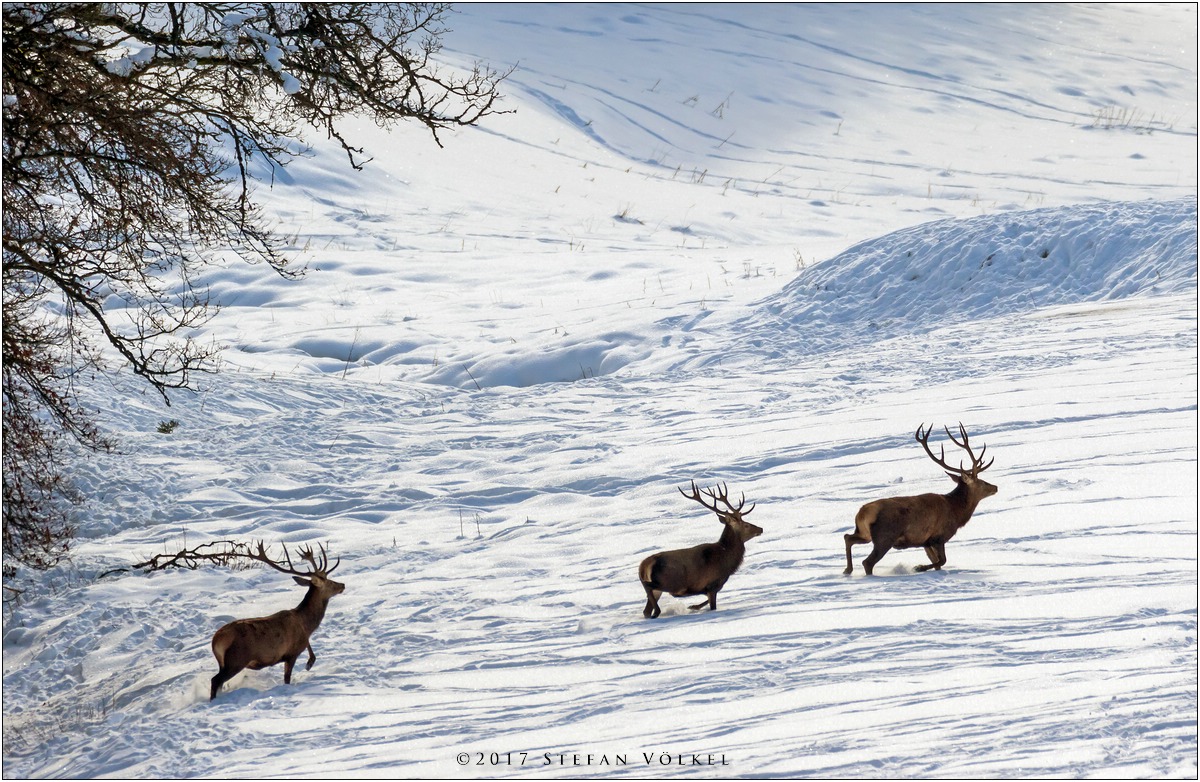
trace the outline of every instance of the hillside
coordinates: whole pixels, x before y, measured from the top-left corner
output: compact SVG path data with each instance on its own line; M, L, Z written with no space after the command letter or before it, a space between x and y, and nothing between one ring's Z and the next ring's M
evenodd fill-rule
M224 307L199 336L225 344L223 372L166 407L129 379L90 388L86 400L120 438L121 451L73 465L81 502L72 560L46 573L19 572L27 597L4 608L4 777L96 777L1194 777L1197 772L1196 16L1194 6L709 6L475 4L460 8L442 56L448 64L519 64L505 86L510 113L450 137L441 151L418 129L352 128L376 160L358 174L324 141L258 192L310 269L298 283L238 265L214 266L205 279ZM268 569L101 574L161 551L227 538L330 546L345 584L312 641L319 660L284 686L281 667L243 673L210 703L211 634L225 622L293 607L304 593ZM922 551L890 551L874 574L844 576L844 536L865 501L952 488L912 437L918 424L962 424L995 460L986 477L1000 488L950 543L944 570L916 574ZM745 494L762 529L712 614L664 596L662 617L645 621L637 564L650 553L717 540L721 526L675 490L692 480Z

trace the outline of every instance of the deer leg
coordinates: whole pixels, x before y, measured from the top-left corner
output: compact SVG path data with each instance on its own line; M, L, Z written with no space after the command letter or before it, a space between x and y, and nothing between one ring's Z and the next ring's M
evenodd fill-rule
M871 542L875 536L873 534L873 527L878 518L879 510L875 503L869 503L861 508L856 515L854 532L844 535L847 565L843 575L850 575L853 571L853 563L851 553L852 545ZM866 572L870 575L869 567Z
M223 667L211 680L211 688L210 701L214 700L221 687L229 680L235 676L239 671Z
M284 673L284 683L290 685L291 681L292 672L295 662L299 655L296 655L283 660L285 666Z
M874 566L892 547L892 543L876 539L874 542L874 547L872 552L868 557L863 560L863 566L867 575L872 575Z
M308 656L307 662L305 667L306 671L312 668L316 658L316 656L311 646L311 642L309 642L307 646Z
M845 576L853 573L853 564L851 554L851 550L852 546L861 543L871 542L869 539L861 537L856 534L846 534L844 537L845 541L847 566L844 572Z
M702 609L705 605L709 606L710 611L715 611L717 607L716 602L716 598L717 594L724 584L724 580L720 582L709 586L704 593L707 597L706 601L690 606L690 610L697 610Z
M917 570L922 572L931 569L939 570L946 562L944 543L938 542L934 542L924 548L931 561L931 565L922 566L918 566Z
M716 600L717 594L724 585L727 579L721 579L710 584L703 592L707 597L706 601L689 607L692 610L698 610L708 605L711 611L715 611L717 607Z
M647 594L647 603L643 613L645 618L656 618L660 615L661 611L658 604L658 598L662 593L646 582L642 582Z

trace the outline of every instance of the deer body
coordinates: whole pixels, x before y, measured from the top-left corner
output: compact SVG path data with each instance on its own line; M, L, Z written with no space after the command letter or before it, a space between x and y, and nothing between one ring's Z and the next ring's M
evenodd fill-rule
M222 685L245 669L258 670L284 662L284 682L290 685L293 666L303 651L309 652L305 670L311 669L316 659L309 639L323 619L329 600L344 590L344 585L326 577L334 568L324 569L327 562L322 551L322 562L318 567L310 550L303 556L313 562L314 570L305 577L294 576L295 582L308 588L304 598L296 608L283 610L266 617L236 620L221 627L213 636L212 649L219 666L219 672L212 678L210 700L215 698ZM285 572L292 572L268 561L272 566ZM266 556L260 544L260 553Z
M924 548L931 564L918 566L917 571L940 569L946 562L945 545L970 519L981 499L996 493L997 487L979 478L978 474L992 465L982 463L986 445L977 459L971 450L965 430L960 423L961 443L946 430L952 441L967 451L972 460L972 468L952 468L945 463L943 449L941 458L934 457L928 446L929 430L919 427L916 436L932 459L946 470L948 475L957 485L949 494L928 493L914 496L888 498L864 504L856 516L854 532L845 535L847 565L844 574L853 573L851 549L854 544L873 543L873 551L863 562L864 571L871 576L875 565L892 548Z
M676 597L706 595L706 601L690 606L690 610L699 610L707 604L711 610L717 610L716 596L728 579L740 566L744 558L745 542L761 534L763 530L741 518L752 510L740 511L745 499L735 508L728 503L726 493L706 492L715 500L712 506L704 503L693 481L693 494L688 496L716 513L725 527L718 542L658 553L647 557L639 566L639 578L647 594L644 617L655 618L662 613L657 600L664 591ZM724 511L715 508L716 500L722 500L728 508Z

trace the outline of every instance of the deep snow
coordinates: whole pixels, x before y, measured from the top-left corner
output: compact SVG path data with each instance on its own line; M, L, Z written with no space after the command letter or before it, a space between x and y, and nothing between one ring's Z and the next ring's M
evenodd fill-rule
M1197 774L1196 141L1195 6L545 6L465 5L447 39L447 62L521 63L505 89L516 112L450 137L443 152L417 129L353 128L377 159L360 175L323 142L260 191L311 270L298 284L235 263L208 276L225 309L201 335L227 344L224 373L168 408L125 379L88 397L122 438L122 453L77 463L81 532L71 564L21 576L28 597L4 612L4 776L9 777L964 776L1193 777ZM313 638L318 663L283 686L281 667L243 674L209 704L210 635L223 622L295 605L301 591L265 569L97 575L150 554L218 538L330 544L347 585ZM986 476L1001 488L948 545L945 570L916 574L920 551L891 551L870 577L843 577L843 537L863 501L950 487L912 438L916 424L961 422L997 461ZM660 620L644 621L636 565L648 553L717 539L719 525L674 490L691 479L745 493L763 529L711 615L665 596Z

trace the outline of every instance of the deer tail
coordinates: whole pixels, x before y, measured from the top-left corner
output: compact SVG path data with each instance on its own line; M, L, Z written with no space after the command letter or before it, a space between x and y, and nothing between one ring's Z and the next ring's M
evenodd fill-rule
M659 569L660 559L656 554L645 559L641 564L639 571L639 577L642 582L653 585L655 573Z
M865 541L872 541L871 526L875 521L879 512L878 506L874 503L869 503L861 507L855 519L855 535Z
M212 642L212 650L219 666L223 667L225 655L234 640L234 634L231 632L227 632L227 628L221 628L214 636Z

